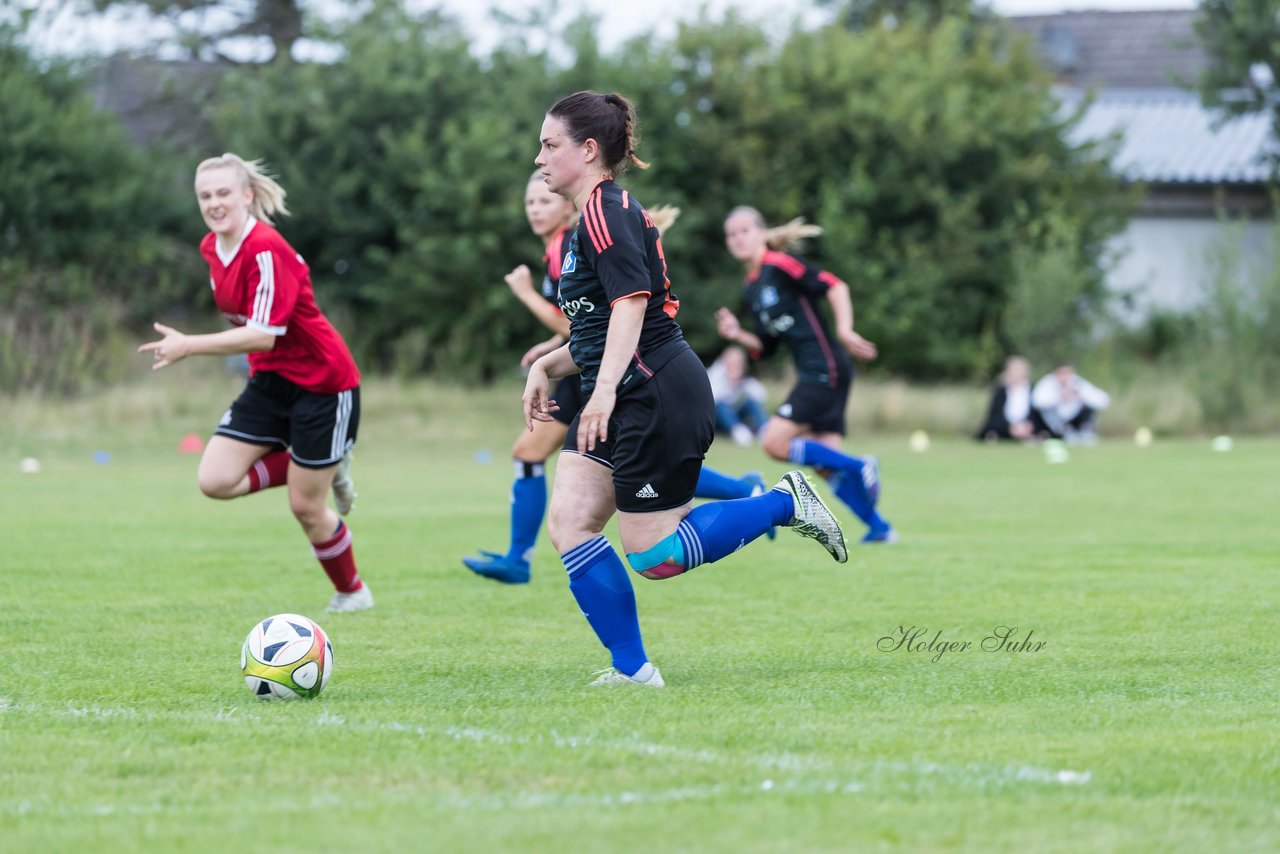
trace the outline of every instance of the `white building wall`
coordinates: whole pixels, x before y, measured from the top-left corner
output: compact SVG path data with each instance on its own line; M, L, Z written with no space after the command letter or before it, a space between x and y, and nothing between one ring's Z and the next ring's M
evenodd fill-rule
M1227 251L1239 256L1241 274L1246 281L1273 274L1277 260L1273 239L1276 225L1268 220L1226 223L1214 218L1170 218L1137 216L1131 220L1125 232L1114 240L1111 249L1116 262L1108 279L1110 290L1117 295L1130 294L1132 300L1116 299L1117 314L1130 323L1140 323L1154 308L1181 311L1194 307L1206 291L1218 267L1215 255Z

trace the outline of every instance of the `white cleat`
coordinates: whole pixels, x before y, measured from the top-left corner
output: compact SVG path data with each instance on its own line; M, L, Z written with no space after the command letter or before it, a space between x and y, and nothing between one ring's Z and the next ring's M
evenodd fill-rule
M635 676L628 676L613 668L609 668L596 673L596 678L590 683L590 687L595 687L617 685L641 685L656 688L665 688L665 683L658 669L647 662ZM649 671L645 679L636 678L647 670Z
M332 484L332 488L336 509L339 514L344 516L350 513L353 508L357 494L354 488L354 484L350 476L350 467L352 459L352 454L349 450L343 456L338 464Z
M848 555L845 541L839 522L812 487L802 471L787 472L773 489L786 492L792 496L796 514L788 526L802 536L816 540L826 549L837 562L846 563Z
M367 584L351 593L336 592L327 606L326 611L336 613L343 613L354 612L369 609L374 606L373 597Z

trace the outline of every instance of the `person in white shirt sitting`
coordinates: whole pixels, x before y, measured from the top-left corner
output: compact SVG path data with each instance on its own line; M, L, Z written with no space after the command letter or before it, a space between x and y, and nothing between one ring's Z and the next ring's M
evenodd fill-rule
M1093 444L1097 442L1096 425L1098 413L1110 404L1109 395L1077 374L1073 365L1068 362L1063 362L1036 383L1031 394L1031 405L1045 426L1050 438L1059 438L1076 444Z
M715 402L717 430L729 434L737 445L748 446L753 444L759 431L769 419L763 405L767 391L761 382L747 374L747 359L745 351L741 347L732 346L725 349L708 369L708 376Z

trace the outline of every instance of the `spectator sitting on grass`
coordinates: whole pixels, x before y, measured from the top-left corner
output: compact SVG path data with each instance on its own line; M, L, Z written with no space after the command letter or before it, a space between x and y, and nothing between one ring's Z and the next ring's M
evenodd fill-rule
M1044 424L1048 437L1063 439L1072 444L1094 444L1097 440L1096 429L1097 413L1109 406L1110 398L1108 394L1078 375L1070 362L1063 361L1051 372L1036 382L1031 394L1031 405Z
M974 437L981 441L1029 441L1037 438L1037 434L1048 432L1031 405L1030 365L1026 359L1020 356L1010 356L1007 360L999 382L993 389L985 422Z
M735 443L742 446L751 446L768 418L763 405L766 395L766 390L760 381L747 375L747 359L745 351L741 347L731 346L726 348L707 370L715 402L717 431L730 434Z

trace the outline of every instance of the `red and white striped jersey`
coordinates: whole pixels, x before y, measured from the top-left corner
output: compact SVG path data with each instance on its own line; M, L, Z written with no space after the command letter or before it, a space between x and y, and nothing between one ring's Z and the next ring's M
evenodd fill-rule
M273 349L247 354L252 372L273 371L308 391L330 394L359 386L360 374L344 340L317 307L307 264L273 227L250 217L237 247L224 255L211 232L201 242L201 253L210 266L210 281L216 305L233 325L250 327L277 337Z

